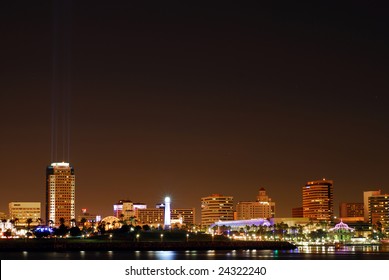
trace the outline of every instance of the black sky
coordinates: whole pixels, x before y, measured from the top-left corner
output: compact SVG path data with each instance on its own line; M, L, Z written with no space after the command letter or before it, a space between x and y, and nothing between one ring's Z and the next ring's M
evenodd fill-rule
M325 177L335 181L336 210L339 201L362 202L362 191L380 188L385 192L389 192L388 159L388 104L388 22L384 7L373 1L351 1L340 4L300 2L291 4L260 4L253 2L202 6L198 4L148 4L131 1L108 1L26 2L0 3L1 26L0 79L1 154L0 165L1 183L0 210L7 212L8 201L45 201L45 168L51 161L51 101L54 89L71 92L70 161L77 173L77 209L83 207L104 215L111 214L113 203L120 199L147 202L150 208L167 194L172 195L173 207L195 207L200 212L200 197L215 193L234 195L235 201L255 199L259 187L265 187L269 195L277 204L277 216L291 216L290 208L301 205L301 187L306 181Z

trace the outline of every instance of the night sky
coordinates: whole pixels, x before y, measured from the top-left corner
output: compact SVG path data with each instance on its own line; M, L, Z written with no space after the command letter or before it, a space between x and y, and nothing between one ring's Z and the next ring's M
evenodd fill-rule
M70 157L57 160L69 160L76 173L76 209L86 208L93 213L112 216L112 204L121 199L143 202L152 207L167 195L172 196L172 207L194 207L200 213L200 197L216 193L234 196L234 201L255 200L259 187L264 187L276 205L276 217L291 217L291 208L301 206L302 187L306 181L325 178L334 180L335 213L340 201L362 202L362 191L380 189L385 193L389 193L389 86L388 77L389 25L385 9L374 1L346 1L341 4L301 2L285 5L245 3L208 5L175 3L144 4L137 1L76 1L56 4L49 1L0 3L0 122L1 126L0 151L0 211L8 213L8 203L12 201L41 201L43 214L45 195L45 170L52 160L52 126L53 96L67 95L69 119Z

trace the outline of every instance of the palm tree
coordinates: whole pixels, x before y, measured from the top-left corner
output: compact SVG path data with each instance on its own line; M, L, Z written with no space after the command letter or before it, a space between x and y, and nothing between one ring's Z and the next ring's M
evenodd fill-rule
M61 236L65 236L66 235L68 231L68 227L65 224L65 220L64 218L60 218L59 220L60 224L57 230L57 233L56 234Z
M42 222L42 219L41 218L37 218L36 222L37 221L39 225L40 226Z
M82 225L82 229L84 230L85 228L85 224L87 221L88 220L84 217L82 217L80 221Z
M289 227L288 224L287 224L283 222L282 222L278 224L279 233L281 234L281 239L283 239L285 234L286 233L287 233Z
M10 222L12 226L12 228L14 228L16 230L17 221L20 219L17 218L13 218L15 219L11 219Z
M91 224L92 232L95 232L96 230L95 225L96 227L96 221L94 220L92 220Z
M262 239L263 234L267 231L266 230L265 226L261 225L258 226L257 235L258 233L261 239Z
M296 238L298 231L298 227L296 226L292 226L290 227L293 238L293 239L297 239Z
M11 219L9 222L11 223L12 227L15 227L15 219Z
M30 228L30 226L33 221L33 219L31 218L27 218L26 223L27 223L27 227L28 231Z
M97 228L101 234L104 234L106 230L105 227L106 227L106 223L105 221L101 221L98 225Z
M135 225L137 221L135 216L131 216L130 218L130 222L131 226L134 226Z
M120 219L118 221L119 226L117 227L121 228L124 224L124 214L120 214Z

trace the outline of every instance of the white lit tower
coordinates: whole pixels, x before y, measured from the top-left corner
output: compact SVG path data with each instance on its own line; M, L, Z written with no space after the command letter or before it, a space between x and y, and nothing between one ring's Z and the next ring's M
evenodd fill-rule
M170 202L171 203L170 197L165 197L165 201L164 216L164 228L166 229L170 229L171 223Z

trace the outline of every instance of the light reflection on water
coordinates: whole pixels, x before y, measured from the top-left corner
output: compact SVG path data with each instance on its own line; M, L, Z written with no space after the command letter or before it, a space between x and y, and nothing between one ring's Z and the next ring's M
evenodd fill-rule
M174 260L175 258L175 252L173 251L156 251L155 253L154 251L156 258L156 259L163 260Z
M80 258L81 260L85 259L85 251L80 251Z
M322 259L320 260L330 259L389 259L389 246L370 245L366 246L360 246L347 246L337 249L332 246L301 246L294 250L209 250L163 251L92 251L58 252L0 252L0 258L4 260L10 259L19 260L31 260L35 259L40 260L52 259L61 260L134 260L243 260L266 259L270 260L277 259Z
M353 245L351 246L345 246L340 248L336 248L333 246L302 246L298 247L297 251L300 253L306 253L327 254L333 254L348 253L352 254L352 253L356 254L361 253L375 252L380 253L380 252L385 253L389 253L389 248L382 246L377 245L361 246L357 246Z

